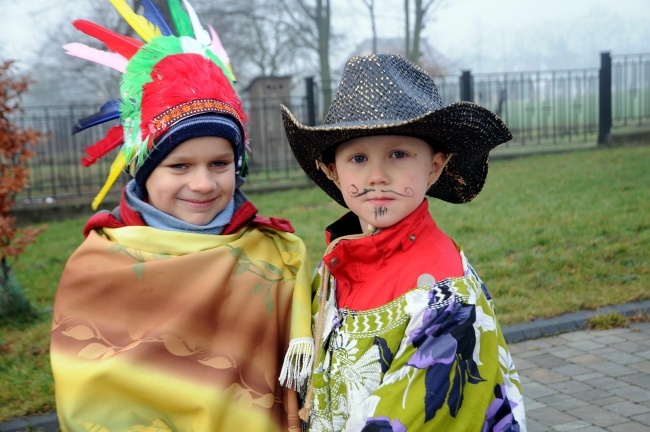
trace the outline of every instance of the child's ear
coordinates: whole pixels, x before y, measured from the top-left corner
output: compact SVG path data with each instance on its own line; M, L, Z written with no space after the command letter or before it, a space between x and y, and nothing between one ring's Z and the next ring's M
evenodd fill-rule
M341 186L339 181L338 174L336 167L336 162L332 162L327 165L327 167L330 173L330 176L328 176L336 185L341 190Z
M446 165L450 160L452 155L448 156L442 152L436 152L433 154L432 161L431 170L429 176L429 180L427 189L431 187L438 180L444 169Z

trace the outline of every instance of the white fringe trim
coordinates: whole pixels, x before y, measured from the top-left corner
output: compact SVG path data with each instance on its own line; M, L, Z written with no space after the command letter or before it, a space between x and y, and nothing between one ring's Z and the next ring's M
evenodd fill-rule
M312 369L314 357L314 342L313 338L308 337L291 340L284 361L280 375L279 382L284 386L299 391L304 389L308 381Z

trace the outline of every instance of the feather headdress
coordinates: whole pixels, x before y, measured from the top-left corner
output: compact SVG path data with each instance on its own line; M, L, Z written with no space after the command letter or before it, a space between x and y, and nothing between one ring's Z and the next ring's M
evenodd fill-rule
M173 24L168 23L153 1L142 0L143 16L133 10L125 0L110 0L116 9L144 41L121 35L99 25L85 20L78 20L73 23L78 30L103 42L109 51L92 48L80 43L71 43L64 46L68 54L89 60L123 72L120 88L120 99L109 101L96 113L78 121L73 128L73 133L119 118L121 124L110 128L105 137L87 148L83 164L89 166L120 146L120 150L111 167L107 181L92 203L93 210L97 208L121 173L126 169L133 177L155 148L156 140L176 123L190 116L206 113L217 113L232 117L240 128L245 142L244 149L249 150L245 124L247 120L241 100L233 86L235 79L228 57L214 29L210 26L208 31L202 26L196 13L187 0L168 0ZM245 176L247 169L247 156L245 151L236 168L238 175Z

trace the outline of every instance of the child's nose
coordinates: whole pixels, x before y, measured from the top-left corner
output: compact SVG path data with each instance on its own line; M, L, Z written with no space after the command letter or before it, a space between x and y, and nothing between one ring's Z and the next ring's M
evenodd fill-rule
M371 163L370 165L369 182L371 185L376 184L387 184L389 181L389 176L385 164L379 162Z
M209 170L201 168L196 168L195 172L191 179L188 186L191 190L199 192L209 192L215 189L216 185L216 182Z

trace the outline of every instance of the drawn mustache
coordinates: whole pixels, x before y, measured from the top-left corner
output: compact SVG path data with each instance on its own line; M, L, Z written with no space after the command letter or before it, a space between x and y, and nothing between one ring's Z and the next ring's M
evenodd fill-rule
M385 193L391 193L395 194L399 196L406 197L412 197L414 194L414 192L412 188L408 187L406 188L405 189L404 194L398 192L394 190L380 190L380 192Z
M370 192L377 191L373 188L366 188L361 191L355 185L351 185L348 189L348 191L352 197L360 197ZM406 197L413 197L414 193L413 189L409 187L406 187L404 193L401 193L391 189L387 190L380 190L380 192L385 193L391 193L399 196Z
M376 189L368 188L364 189L363 191L359 192L359 190L355 185L351 185L348 189L348 191L352 197L359 197L364 195L370 192L374 192L375 190Z

